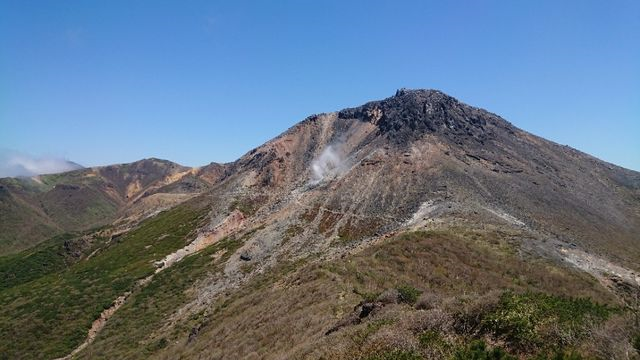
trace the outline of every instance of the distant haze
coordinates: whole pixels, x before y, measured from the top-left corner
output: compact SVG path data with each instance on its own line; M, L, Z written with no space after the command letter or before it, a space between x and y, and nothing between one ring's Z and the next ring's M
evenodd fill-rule
M0 153L0 177L9 177L32 176L43 174L51 174L74 170L82 168L82 166L66 159L57 157L36 157L26 154L3 149Z

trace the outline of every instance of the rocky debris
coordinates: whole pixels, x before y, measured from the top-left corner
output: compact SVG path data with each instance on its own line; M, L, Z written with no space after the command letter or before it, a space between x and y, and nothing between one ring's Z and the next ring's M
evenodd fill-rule
M83 256L85 251L95 242L95 238L90 235L85 235L80 237L66 240L64 241L63 245L65 253L75 259L79 259Z
M200 324L197 326L192 327L187 340L187 344L190 344L196 340L199 333L201 329L202 325L203 324Z
M450 137L468 136L483 141L486 137L486 129L487 119L499 121L497 117L487 112L462 103L454 98L436 90L415 90L399 89L393 97L379 101L370 102L360 107L342 110L338 114L339 118L348 119L358 119L369 122L379 127L380 131L396 144L404 144L416 140L429 133L438 133Z
M361 319L365 318L374 313L386 305L378 301L374 301L376 302L366 302L362 303L357 307L354 310L359 313L357 318Z
M380 108L376 107L372 107L374 108L368 109L365 112L366 120L370 122L375 125L377 125L380 120L383 116L383 112Z
M397 289L388 289L378 296L375 301L363 301L354 307L353 311L342 319L338 321L335 325L325 332L326 336L344 327L354 325L361 323L364 319L376 314L379 310L388 305L397 304L401 302L401 296Z
M627 300L636 298L640 293L640 283L637 282L633 283L620 277L616 275L608 275L607 279L611 286L622 298Z

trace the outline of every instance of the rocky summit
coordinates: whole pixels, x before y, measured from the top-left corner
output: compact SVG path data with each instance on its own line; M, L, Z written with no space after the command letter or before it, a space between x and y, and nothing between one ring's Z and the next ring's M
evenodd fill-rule
M90 359L392 359L633 358L640 347L640 331L637 324L640 267L640 173L609 164L584 153L530 134L492 113L461 102L437 90L398 90L393 97L338 111L311 116L233 162L192 168L157 159L30 178L0 179L0 358L15 359L83 358Z

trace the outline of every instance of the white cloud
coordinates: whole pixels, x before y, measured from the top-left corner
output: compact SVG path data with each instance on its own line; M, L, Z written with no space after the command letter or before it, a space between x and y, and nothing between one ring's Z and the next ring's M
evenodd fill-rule
M8 177L31 176L43 174L48 174L57 173L79 169L81 166L75 163L65 159L57 157L35 157L25 154L7 150L0 150L0 177Z

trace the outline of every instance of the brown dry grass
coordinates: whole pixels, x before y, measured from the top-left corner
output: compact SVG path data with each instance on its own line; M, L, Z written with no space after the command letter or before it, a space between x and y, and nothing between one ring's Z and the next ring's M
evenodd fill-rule
M347 327L328 336L323 334L340 319L350 313L362 298L355 293L376 293L408 283L426 292L417 306L432 307L439 306L453 312L461 310L474 298L496 294L507 289L518 291L541 291L557 295L586 296L601 302L612 303L616 300L593 279L586 275L539 261L524 261L515 256L495 233L469 233L461 235L446 232L432 233L417 232L402 235L352 256L326 263L310 263L303 266L289 265L260 276L238 291L217 302L211 316L201 328L196 340L187 344L187 333L177 337L165 351L159 354L159 358L194 357L204 353L210 358L259 358L270 359L293 358L355 358L380 351L397 341L405 341L410 349L416 341L401 335L417 327L428 328L447 325L446 321L433 321L437 314L424 315L424 311L405 304L392 305L358 325ZM414 318L416 314L431 317L422 323Z

